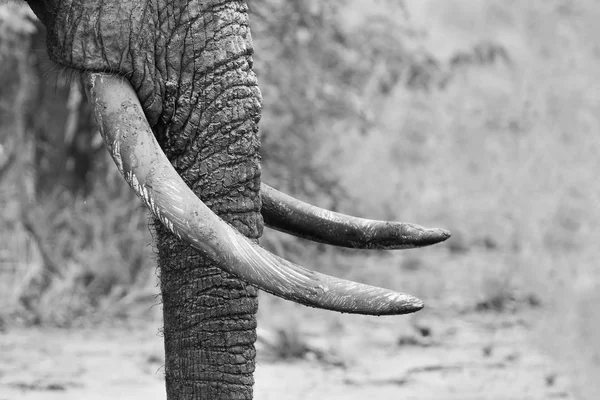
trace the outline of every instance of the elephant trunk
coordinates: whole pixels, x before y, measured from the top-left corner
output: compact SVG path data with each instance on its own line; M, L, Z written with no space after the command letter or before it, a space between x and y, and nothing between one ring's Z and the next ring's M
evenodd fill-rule
M203 10L197 22L190 15L190 38L181 44L191 66L182 65L171 80L178 82L176 91L168 82L163 118L154 128L156 136L176 171L197 198L201 199L215 214L255 242L262 233L263 225L260 209L260 164L258 126L261 110L261 99L256 78L252 70L252 51L245 2L220 2ZM159 215L154 221L164 318L165 370L167 399L252 399L255 363L256 314L258 307L258 289L218 267L213 258L196 251L167 228Z

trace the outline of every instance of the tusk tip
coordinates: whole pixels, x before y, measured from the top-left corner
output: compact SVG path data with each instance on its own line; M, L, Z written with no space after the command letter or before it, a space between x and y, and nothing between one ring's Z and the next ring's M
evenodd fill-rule
M424 302L420 299L410 295L403 294L400 300L391 304L390 304L388 309L380 315L400 315L413 313L419 311L424 308Z
M377 310L370 309L367 311L359 311L356 313L371 315L377 315L381 316L386 315L400 315L413 313L419 311L424 308L424 302L420 299L411 295L400 293L395 293L392 299L383 306L377 308Z
M420 247L427 246L439 243L444 241L451 237L451 232L445 229L437 228L425 228L418 226L413 225L409 227L409 237L413 236L413 243L412 243L414 247Z
M402 312L399 313L401 314L406 314L415 312L419 311L424 308L424 302L420 299L416 297L408 295L408 299L406 299L404 304L402 308Z
M428 229L425 235L424 234L424 239L425 239L431 242L428 244L433 244L445 241L446 240L451 237L451 232L448 230L440 228L431 228L433 229Z

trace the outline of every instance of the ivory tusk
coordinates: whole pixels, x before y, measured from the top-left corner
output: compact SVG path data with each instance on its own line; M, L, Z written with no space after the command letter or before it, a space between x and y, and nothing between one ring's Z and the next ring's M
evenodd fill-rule
M323 209L301 201L279 191L263 183L261 186L262 214L266 225L274 229L303 238L322 243L344 247L362 249L404 249L427 246L444 241L450 237L450 231L438 228L428 229L415 224L389 221L382 221L359 218Z
M146 119L136 94L127 81L116 75L86 72L84 78L87 95L97 119L101 134L119 170L134 191L157 218L176 235L216 263L220 268L261 289L280 297L313 307L351 313L378 315L403 314L417 311L423 307L423 303L413 296L337 278L311 271L272 254L247 239L215 214L187 187L162 151Z

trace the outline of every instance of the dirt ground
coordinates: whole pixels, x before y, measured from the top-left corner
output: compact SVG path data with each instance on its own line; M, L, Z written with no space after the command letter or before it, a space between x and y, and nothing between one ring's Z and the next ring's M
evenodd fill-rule
M259 330L259 360L256 372L255 399L301 399L312 398L341 399L441 399L574 399L570 380L553 360L533 343L527 315L519 314L474 313L464 315L389 318L373 318L342 316L333 333L330 321L322 321L300 336L305 350L301 359L283 360L274 353L274 332ZM158 331L158 324L130 323L126 326L72 330L40 328L5 329L0 335L0 400L141 399L165 399L162 339Z

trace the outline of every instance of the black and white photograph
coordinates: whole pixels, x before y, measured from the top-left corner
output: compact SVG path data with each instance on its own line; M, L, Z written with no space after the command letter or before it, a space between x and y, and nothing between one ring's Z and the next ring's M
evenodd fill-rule
M600 157L600 1L581 0L0 0L0 400L553 400L600 400Z

